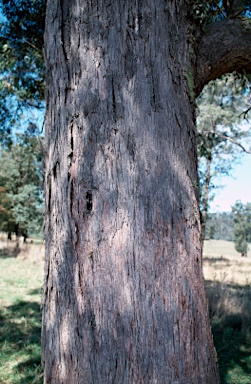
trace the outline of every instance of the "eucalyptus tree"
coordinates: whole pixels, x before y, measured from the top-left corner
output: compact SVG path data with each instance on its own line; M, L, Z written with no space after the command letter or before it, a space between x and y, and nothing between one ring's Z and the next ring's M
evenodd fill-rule
M201 261L201 228L199 212L195 119L195 99L209 81L231 71L251 71L250 53L251 23L243 13L251 8L247 3L229 8L221 3L181 0L130 1L47 0L45 43L45 56L47 87L46 94L47 99L45 160L46 206L46 259L43 301L43 328L42 343L45 372L44 383L204 383L219 383L217 364L209 323Z

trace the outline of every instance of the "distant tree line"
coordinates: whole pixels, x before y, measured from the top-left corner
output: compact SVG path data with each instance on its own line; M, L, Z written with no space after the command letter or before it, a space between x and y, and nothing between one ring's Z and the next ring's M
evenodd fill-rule
M234 222L233 213L231 212L218 212L216 213L209 213L208 215L208 219L206 223L205 234L205 240L211 239L233 241L234 239Z

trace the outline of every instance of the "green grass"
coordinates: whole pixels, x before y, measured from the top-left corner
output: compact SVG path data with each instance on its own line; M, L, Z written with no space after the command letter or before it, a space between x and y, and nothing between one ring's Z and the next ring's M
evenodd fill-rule
M43 269L42 264L38 259L38 262L11 257L0 257L0 360L0 384L42 384L41 349L40 345L41 323L40 301Z

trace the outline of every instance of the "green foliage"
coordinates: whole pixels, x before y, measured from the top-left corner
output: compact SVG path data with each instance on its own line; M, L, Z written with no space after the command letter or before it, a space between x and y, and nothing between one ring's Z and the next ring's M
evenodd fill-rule
M240 253L244 256L248 255L247 254L248 248L248 243L251 242L251 203L248 203L245 205L239 201L232 207L232 211L234 218L234 237L235 247L236 251Z
M0 4L4 18L1 24L0 35L0 42L1 58L0 71L3 75L3 84L15 95L21 100L38 105L40 101L44 99L44 66L42 53L45 13L45 1L41 0L14 0L10 1L2 0Z
M229 241L233 241L234 237L234 225L233 214L230 212L222 212L220 213L211 213L208 215L208 219L206 224L205 239L225 240Z
M0 9L2 16L0 19L0 53L1 57L0 66L0 140L8 144L11 140L11 132L14 127L19 127L24 117L24 111L27 116L27 108L32 112L38 109L44 109L44 89L45 85L44 72L44 64L42 52L45 15L45 1L41 0L0 0Z
M0 159L0 230L7 232L15 232L19 234L23 231L27 231L36 232L41 231L43 217L42 213L43 209L41 189L42 177L41 157L38 142L36 137L23 134L17 136L16 143L12 145L9 149L2 149Z
M198 133L197 142L198 156L200 160L210 157L214 158L214 169L216 173L228 174L231 167L231 163L239 154L242 148L244 140L250 140L250 133L243 124L248 116L244 113L249 107L251 98L248 81L245 82L245 79L229 74L220 79L210 82L204 89L197 101L197 129Z
M12 205L7 193L7 189L4 187L0 187L0 215L1 225L1 229L6 231L7 232L11 231L11 228L13 228L15 224L15 221L12 213L11 208Z
M213 0L209 1L203 0L186 0L189 7L189 13L191 18L196 25L202 27L207 24L228 18L235 18L243 16L249 16L251 11L251 0L225 0L221 1Z

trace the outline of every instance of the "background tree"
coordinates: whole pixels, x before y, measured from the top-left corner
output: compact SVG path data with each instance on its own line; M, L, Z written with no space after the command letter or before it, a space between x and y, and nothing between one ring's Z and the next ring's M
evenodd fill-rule
M41 230L42 210L41 203L42 199L41 192L41 161L36 137L39 133L37 126L44 113L44 63L42 54L45 10L45 2L41 0L37 1L29 0L0 0L0 7L1 14L0 21L0 52L1 56L0 69L0 130L1 154L0 163L2 167L0 172L1 197L2 205L0 229L9 233L14 232L18 235L23 230L36 231ZM17 132L23 132L16 136Z
M43 209L41 188L42 180L41 155L39 146L36 137L25 134L20 134L16 136L16 142L12 144L10 148L1 150L0 163L0 230L9 233L9 238L12 231L18 236L26 232L41 232L43 217Z
M233 70L251 72L250 53L251 28L248 19L231 19L217 3L179 0L169 1L164 0L139 2L109 1L62 1L48 0L45 39L45 50L47 85L46 143L46 189L46 259L43 304L43 359L45 367L45 383L168 383L219 384L219 378L209 323L201 264L202 253L196 149L195 114L195 98L209 81Z
M250 130L246 125L249 113L250 101L249 79L235 75L228 75L209 83L204 89L197 101L198 105L197 116L197 144L199 163L199 176L201 191L201 201L202 232L203 240L205 237L205 230L210 200L210 197L213 198L212 193L216 185L214 180L221 175L229 175L233 165L241 155L241 152L247 152L251 153L248 149L248 144L250 144Z
M209 213L208 218L206 225L206 229L205 238L208 239L225 240L229 241L233 241L234 239L234 223L233 216L232 212L219 212L215 213Z
M232 208L232 212L234 217L234 238L235 248L237 252L241 253L242 256L247 256L248 248L248 243L251 242L251 203L247 203L246 205L239 201L238 200Z
M7 143L11 141L11 131L20 127L25 117L27 121L24 123L35 122L31 114L36 114L38 110L44 111L44 64L42 52L43 42L45 3L43 0L34 1L32 0L0 0L0 7L1 14L0 23L0 53L1 57L0 70L0 140Z
M11 208L12 208L12 203L9 197L8 196L7 191L5 187L0 187L0 220L1 224L0 226L0 230L7 233L8 235L8 239L11 239L12 232L15 227L15 222Z

